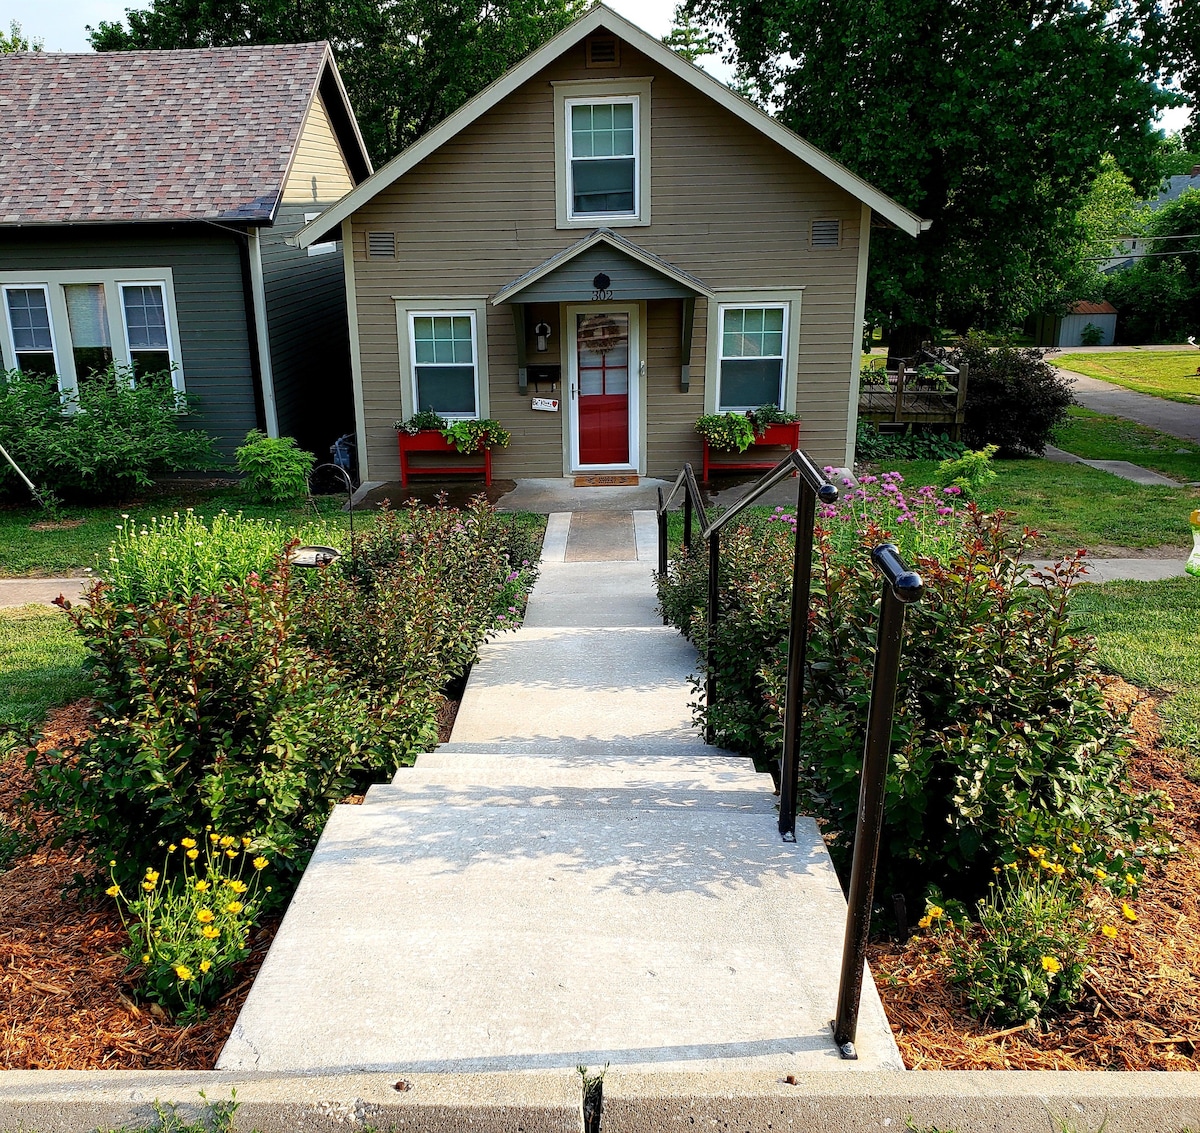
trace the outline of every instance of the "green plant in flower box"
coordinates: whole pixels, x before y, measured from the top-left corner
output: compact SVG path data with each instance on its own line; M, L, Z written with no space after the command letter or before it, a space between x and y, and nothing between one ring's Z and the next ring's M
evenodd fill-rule
M511 433L493 419L466 419L453 421L441 430L443 437L454 446L459 453L468 454L487 448L506 448L511 441Z
M745 452L753 443L755 435L754 423L745 415L740 413L719 413L705 415L696 420L695 430L706 439L711 448L732 451Z

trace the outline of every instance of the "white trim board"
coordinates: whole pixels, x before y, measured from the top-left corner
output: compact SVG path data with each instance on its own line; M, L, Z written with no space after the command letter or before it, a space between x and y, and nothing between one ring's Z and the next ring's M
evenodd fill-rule
M304 249L321 238L328 230L344 220L577 43L601 28L611 31L671 73L700 91L836 184L901 230L915 236L929 228L931 221L919 217L661 43L602 3L596 3L584 14L403 151L289 240Z

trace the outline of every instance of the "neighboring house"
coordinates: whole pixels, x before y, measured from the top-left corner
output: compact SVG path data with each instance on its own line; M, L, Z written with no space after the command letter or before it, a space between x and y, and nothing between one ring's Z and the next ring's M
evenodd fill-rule
M612 470L665 476L701 454L693 423L702 413L775 404L803 415L801 443L820 462L844 466L853 456L869 233L873 221L916 235L929 225L610 10L598 4L376 173L299 234L300 247L341 235L345 242L361 476L379 481L398 478L399 462L393 422L429 407L448 417L495 417L514 434L511 447L494 455L496 474L511 477ZM543 411L534 397L560 401L559 411Z
M1082 341L1086 327L1095 326L1101 333L1099 340L1087 345L1108 346L1114 343L1118 310L1108 302L1076 301L1069 306L1065 316L1039 316L1035 321L1034 336L1036 345L1048 347L1075 347L1086 344Z
M1184 192L1191 190L1200 192L1200 165L1196 165L1186 174L1173 175L1167 178L1156 197L1140 203L1138 207L1154 211L1166 204L1178 200ZM1118 242L1118 249L1113 257L1099 265L1099 270L1106 274L1129 267L1153 250L1147 246L1155 242L1142 237L1122 237Z
M298 250L284 240L371 174L371 166L328 45L318 44L91 54L23 53L0 55L0 351L5 368L54 375L65 392L110 363L131 367L136 380L170 369L175 385L197 399L196 423L219 438L218 449L228 457L252 427L290 436L321 452L353 424L342 255L334 242Z

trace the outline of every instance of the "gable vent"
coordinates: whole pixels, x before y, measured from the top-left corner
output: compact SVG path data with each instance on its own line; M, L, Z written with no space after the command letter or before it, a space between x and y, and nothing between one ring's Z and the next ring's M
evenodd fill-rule
M813 249L824 248L838 248L840 244L840 219L820 219L812 221L811 238L811 245Z
M395 232L367 232L367 250L369 259L394 259L396 254Z
M615 36L603 35L597 35L589 38L585 43L585 65L590 68L609 67L619 67L619 44Z

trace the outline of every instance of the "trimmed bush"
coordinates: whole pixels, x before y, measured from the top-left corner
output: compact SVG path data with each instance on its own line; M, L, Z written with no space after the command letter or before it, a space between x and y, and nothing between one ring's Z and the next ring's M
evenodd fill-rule
M75 396L63 397L47 379L11 371L0 375L0 441L35 484L66 499L115 500L150 486L160 473L213 467L217 462L211 439L205 432L183 427L191 401L166 382L152 382L133 388L127 372L112 368L87 378ZM0 494L24 500L28 491L6 462L0 462Z
M308 493L308 479L316 460L313 454L299 447L292 437L271 438L256 428L247 434L245 443L235 451L236 466L243 475L242 488L255 502L272 504L292 502L303 498Z

